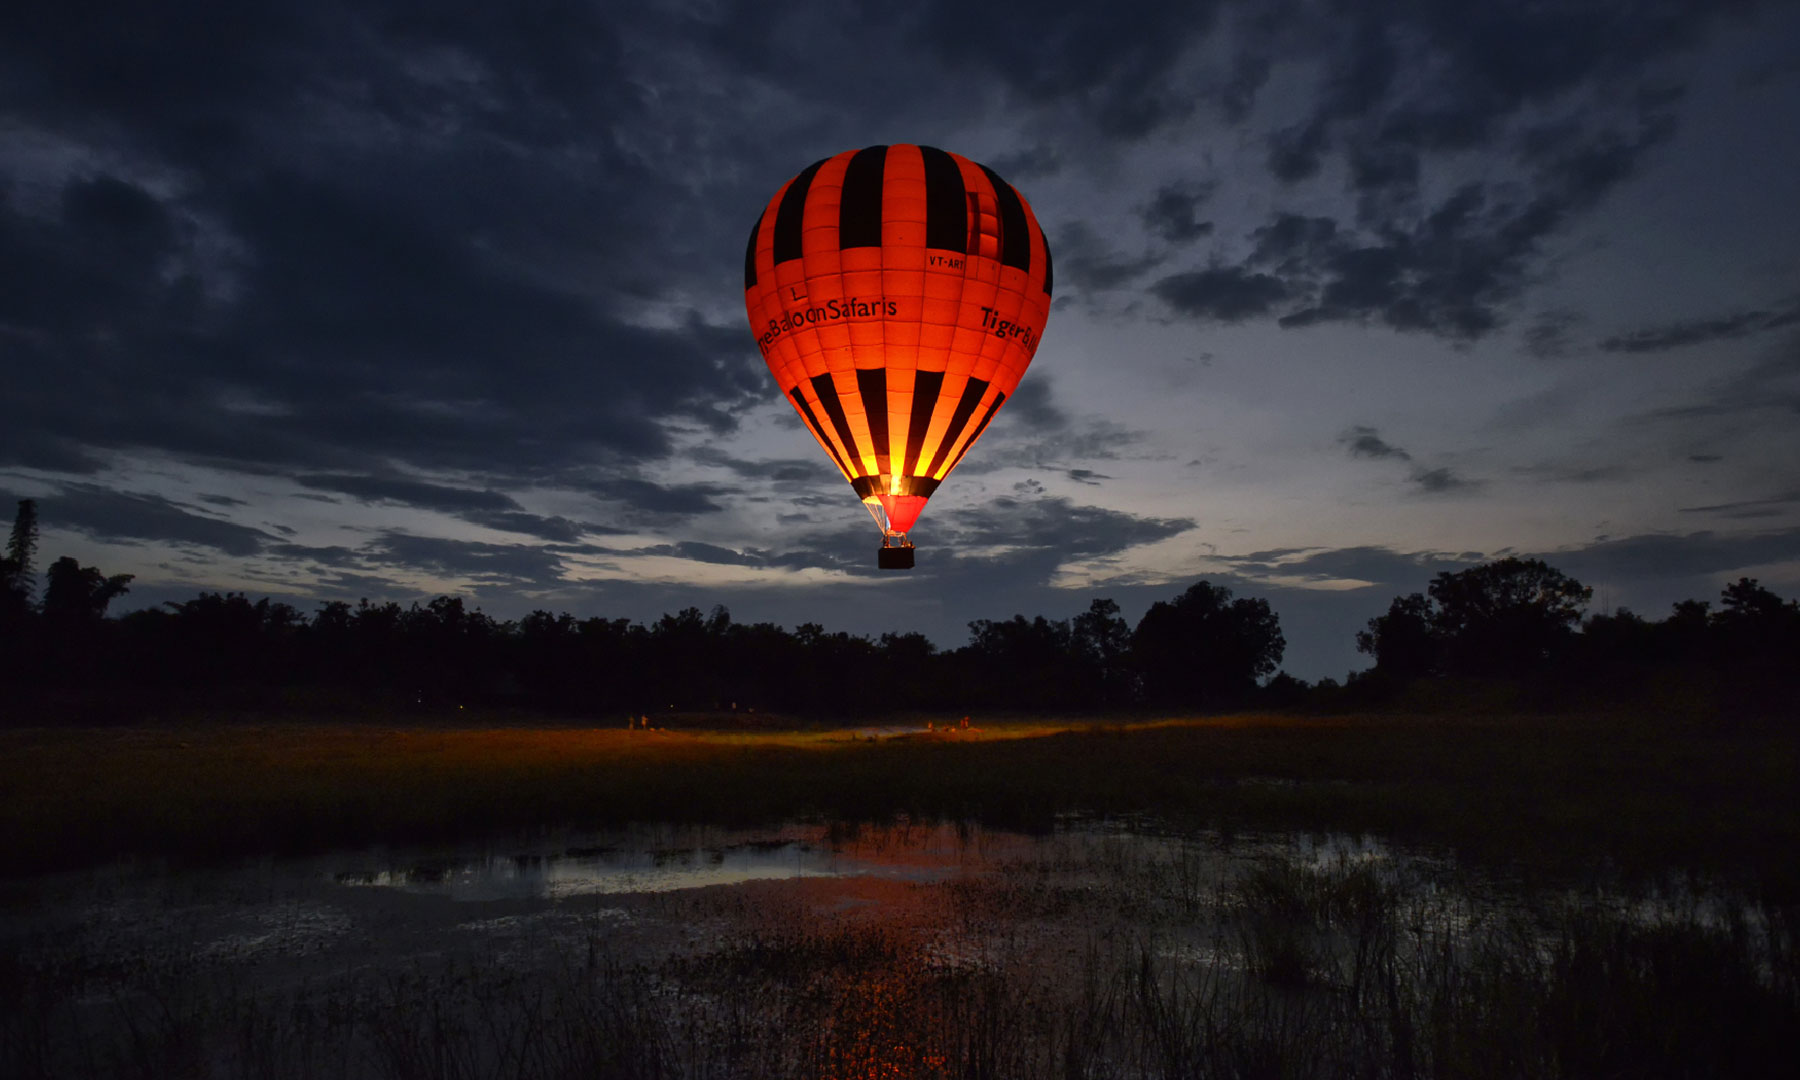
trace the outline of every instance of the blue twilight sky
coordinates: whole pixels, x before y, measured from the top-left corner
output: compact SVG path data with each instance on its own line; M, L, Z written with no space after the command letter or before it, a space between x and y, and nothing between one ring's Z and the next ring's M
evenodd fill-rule
M1437 572L1508 554L1538 554L1595 588L1595 607L1653 614L1747 574L1789 597L1800 591L1800 8L1796 3L1205 1L1003 4L373 2L30 4L0 25L0 496L40 501L42 552L137 575L126 608L228 588L297 602L460 595L500 618L539 608L646 620L687 605L725 604L737 618L868 632L917 629L954 648L972 618L1067 617L1110 595L1130 618L1202 577L1272 602L1288 636L1287 670L1308 679L1361 667L1353 632ZM1026 381L915 528L917 571L878 575L871 521L775 390L743 320L743 238L769 195L808 162L844 149L891 141L932 143L991 165L1030 199L1056 252L1058 301Z

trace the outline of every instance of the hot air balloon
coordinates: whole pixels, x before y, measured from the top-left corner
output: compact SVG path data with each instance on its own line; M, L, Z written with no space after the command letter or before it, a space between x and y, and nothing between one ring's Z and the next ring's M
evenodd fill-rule
M878 567L910 570L915 549L907 536L929 499L1013 393L1037 349L1050 307L1053 268L1045 237L1027 201L992 170L958 155L928 146L892 145L843 152L809 166L775 192L751 232L744 265L748 322L779 388L845 477L883 532Z

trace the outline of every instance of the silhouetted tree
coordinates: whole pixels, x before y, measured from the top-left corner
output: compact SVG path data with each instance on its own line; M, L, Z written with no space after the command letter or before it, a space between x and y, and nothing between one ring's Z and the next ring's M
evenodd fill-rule
M73 557L63 556L48 568L46 589L42 608L45 621L52 626L76 626L96 623L103 618L112 600L126 592L135 575L125 574L106 576L95 567L82 567Z
M972 703L991 707L1062 711L1080 705L1082 673L1073 652L1070 622L1018 615L1003 621L981 619L970 622L971 642L960 652L964 665L964 691Z
M1286 646L1277 617L1264 599L1233 599L1230 591L1201 580L1172 601L1153 603L1132 634L1132 654L1144 681L1145 697L1151 704L1167 708L1214 708L1240 701L1278 667Z
M28 608L35 597L35 585L33 565L38 539L37 514L35 500L22 498L18 503L5 554L0 560L0 604L12 604L22 609Z
M1768 629L1776 628L1784 625L1800 613L1800 606L1793 601L1785 601L1753 579L1742 577L1722 590L1720 610L1713 618L1716 623L1723 626L1739 625Z
M1795 672L1800 670L1800 604L1784 600L1752 579L1742 578L1723 589L1719 610L1712 614L1708 627L1714 640L1715 663L1724 676L1724 704L1736 710L1759 713L1783 708L1795 710Z
M32 565L37 533L35 501L28 499L18 501L17 511L5 555L0 557L0 679L11 685L37 665L35 636L28 631L34 614L33 602L35 587Z
M1131 661L1131 627L1121 616L1118 604L1109 598L1097 598L1091 601L1088 610L1076 616L1072 624L1072 646L1078 658L1090 669L1093 689L1090 697L1081 704L1106 708L1115 708L1131 704L1137 698L1137 677Z
M305 617L290 605L263 598L253 602L241 593L203 593L189 601L164 603L174 617L170 631L178 646L180 656L174 661L188 679L216 686L235 684L267 684L291 678L299 632Z
M920 709L930 707L950 697L945 677L950 665L925 635L916 632L902 633L882 633L878 641L878 702L892 709Z
M1664 650L1658 639L1662 628L1626 608L1620 608L1614 613L1589 615L1582 624L1581 635L1583 663L1593 667L1617 668L1655 658Z
M1541 561L1510 558L1433 578L1429 598L1415 594L1397 599L1357 637L1358 649L1376 656L1376 668L1353 676L1345 690L1370 690L1377 701L1403 681L1435 671L1441 674L1504 679L1526 684L1530 700L1541 707L1632 702L1669 704L1676 708L1711 707L1721 718L1792 712L1800 680L1800 603L1781 598L1752 579L1742 578L1723 588L1718 609L1699 599L1678 601L1664 621L1651 621L1627 610L1581 618L1592 590Z
M23 706L27 682L40 672L43 664L41 635L31 632L36 613L33 606L35 587L32 565L37 541L36 505L32 499L18 501L17 511L5 555L0 557L0 706Z
M104 615L112 600L126 592L133 575L126 574L107 576L94 567L82 567L75 558L63 556L47 567L45 592L41 608L43 647L50 657L45 671L49 682L93 693L118 676L106 647L109 628L104 622Z
M1443 668L1452 675L1519 677L1541 667L1569 644L1592 590L1540 560L1510 557L1455 573L1441 572L1430 582L1429 593L1436 606L1430 618Z
M1357 650L1375 657L1376 671L1384 677L1397 681L1406 681L1435 674L1438 668L1438 643L1433 627L1432 603L1424 594L1415 593L1393 599L1386 614L1368 620L1367 629L1356 633Z
M1670 639L1677 649L1687 655L1698 657L1704 650L1708 629L1711 622L1710 603L1702 600L1688 599L1674 603L1670 616L1662 624L1664 636Z
M1282 670L1275 673L1263 687L1260 698L1263 705L1279 709L1300 707L1305 704L1314 688L1305 680L1299 679Z
M518 673L522 690L526 698L540 707L556 709L571 707L579 702L580 691L576 683L581 664L582 643L579 625L571 614L565 613L558 615L539 609L519 620L517 637Z

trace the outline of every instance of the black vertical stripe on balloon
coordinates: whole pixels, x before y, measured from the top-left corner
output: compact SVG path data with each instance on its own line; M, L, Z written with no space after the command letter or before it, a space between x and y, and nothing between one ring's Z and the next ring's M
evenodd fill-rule
M851 157L846 169L841 197L839 220L840 248L880 246L882 242L882 202L887 146L875 146L859 151Z
M746 252L745 265L745 290L755 287L757 280L755 261L757 242L766 211L766 207L764 213L760 214L750 233Z
M911 476L918 475L918 459L937 403L940 396L945 374L940 371L921 371L916 372L912 404L902 475Z
M1053 269L1053 262L1047 236L1043 240L1045 272L1043 286L1043 291L1047 297L1052 295Z
M972 377L967 383L947 428L924 475L935 476L944 459L967 424L970 417L988 388L989 383Z
M850 466L845 470L853 477L862 475L862 453L855 440L831 375L827 373L813 377L810 381L835 430L851 458Z
M1030 233L1023 204L1015 190L987 166L980 166L994 186L1000 216L1002 248L1001 264L1029 271L1030 266Z
M810 185L819 169L827 159L822 159L805 169L791 182L778 207L774 236L774 262L778 264L801 256L803 252L802 241L805 202Z
M874 444L877 472L884 475L891 475L889 431L885 368L856 369L858 389L866 410L866 419Z
M815 435L846 474L852 474L853 471L846 467L844 460L835 446L827 436L817 416L797 384L790 392L791 397Z
M920 146L925 170L927 215L926 246L930 248L966 253L969 223L966 190L960 168L948 153L932 147Z
M1006 397L1005 393L998 393L969 438L964 445L961 452L951 464L951 470L980 438L989 422L1003 403Z

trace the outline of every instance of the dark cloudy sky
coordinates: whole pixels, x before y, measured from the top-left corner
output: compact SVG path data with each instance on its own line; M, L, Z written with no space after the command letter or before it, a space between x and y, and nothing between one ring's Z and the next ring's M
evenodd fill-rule
M645 620L686 605L726 604L737 618L868 632L918 628L955 647L969 618L1076 614L1095 596L1114 596L1131 617L1203 576L1272 601L1289 635L1288 670L1310 679L1364 665L1351 642L1361 622L1438 572L1510 553L1538 554L1595 587L1596 606L1656 614L1746 574L1791 597L1800 591L1800 19L1795 3L1214 0L844 4L259 0L66 3L26 4L0 23L0 496L40 500L44 560L63 554L136 578L133 605L225 588L304 601L460 594L502 618L540 607ZM776 391L743 320L743 239L770 194L802 166L839 150L892 141L933 143L991 165L1030 198L1056 252L1058 300L1032 370L917 527L919 570L879 576L874 526Z

